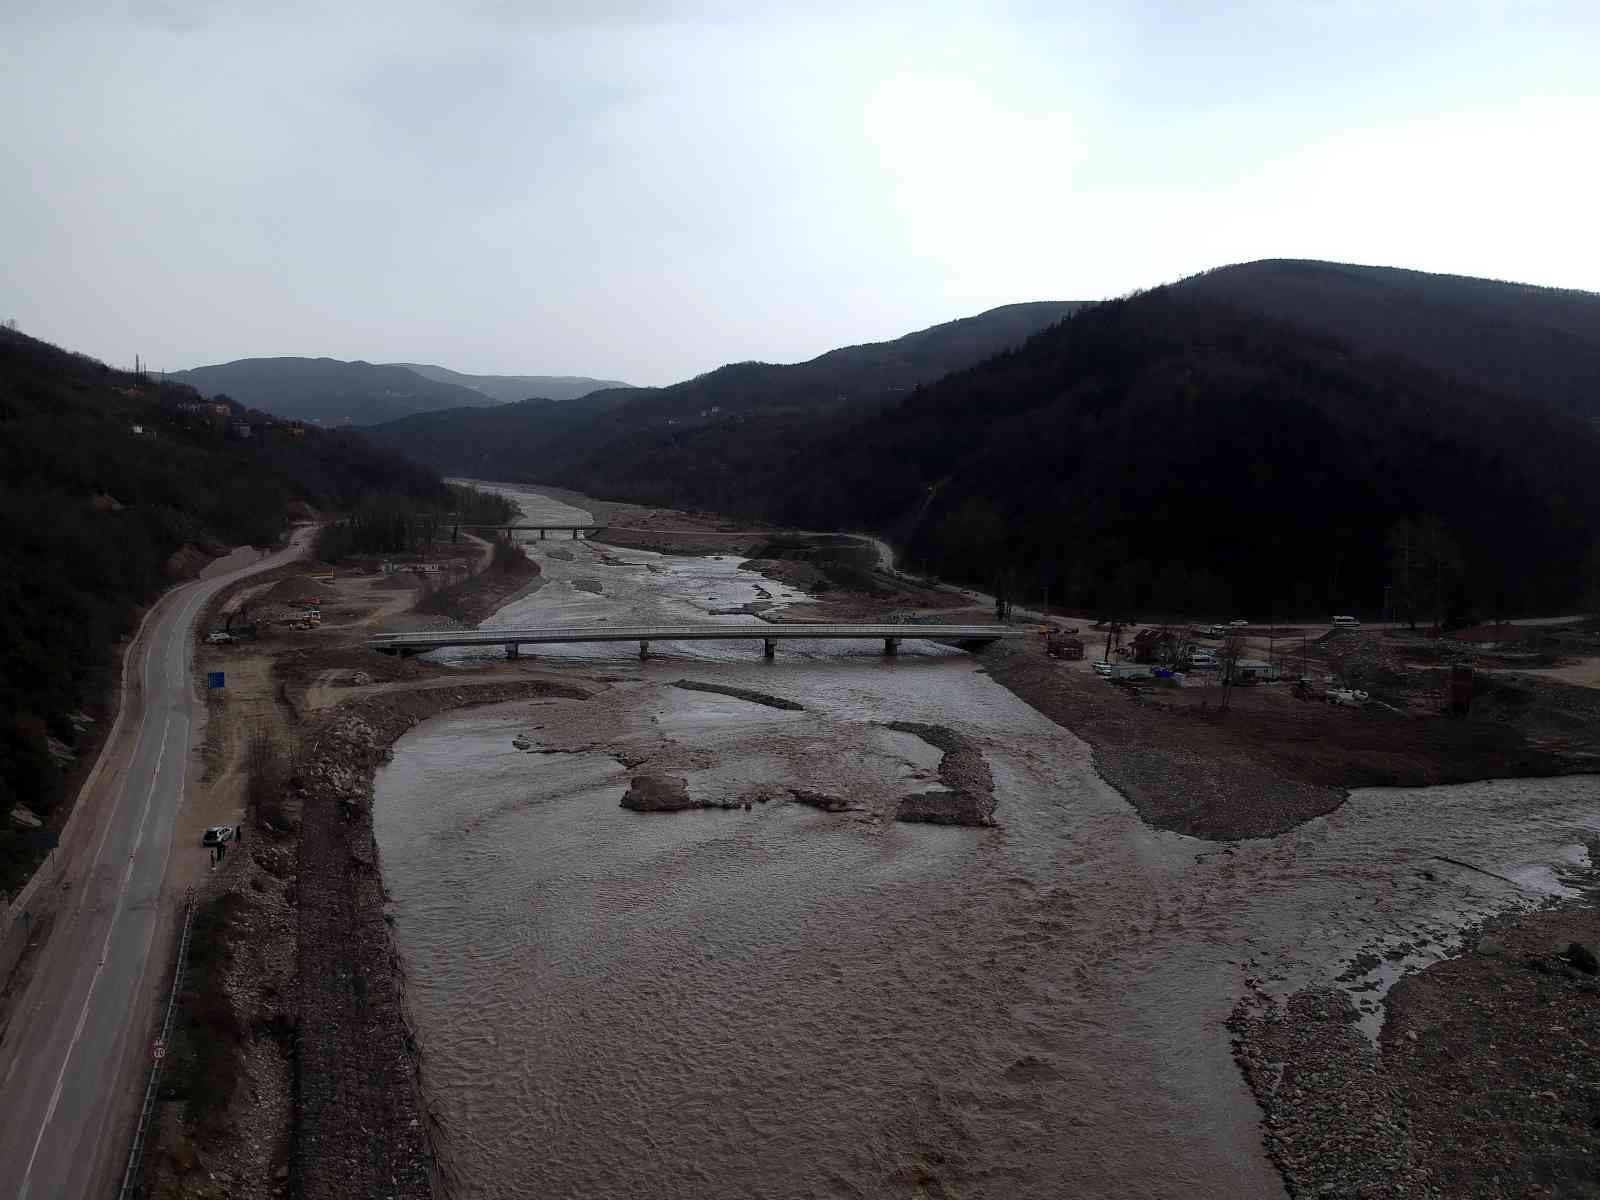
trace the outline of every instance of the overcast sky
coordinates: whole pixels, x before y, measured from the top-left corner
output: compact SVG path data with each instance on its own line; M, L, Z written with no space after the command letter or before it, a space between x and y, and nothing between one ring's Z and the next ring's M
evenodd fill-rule
M1228 262L1283 256L1369 262L1599 290L1600 3L1339 2L918 5L634 2L423 4L2 0L0 17L0 312L24 331L108 360L174 369L241 357L286 354L435 362L471 372L582 374L664 384L737 359L791 361L1019 300L1102 298Z

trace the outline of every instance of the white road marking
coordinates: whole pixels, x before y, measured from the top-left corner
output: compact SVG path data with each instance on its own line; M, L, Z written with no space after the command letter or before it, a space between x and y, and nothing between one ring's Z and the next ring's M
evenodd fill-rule
M138 852L143 840L163 764L173 717L170 711L164 723L156 762L114 910L102 945L101 952L24 1173L17 1200L26 1200L31 1184L31 1173L44 1137L59 1102L66 1074L74 1051L79 1041L124 908ZM90 875L97 868L106 842L127 789L125 781L118 793L90 867ZM180 615L177 628L180 637L186 637L191 616L202 595L199 591ZM149 705L141 717L134 755L130 756L130 766L144 737L151 712ZM160 635L155 635L147 649L141 675L148 679L150 659ZM183 754L180 787L186 782L188 747L186 743ZM181 640L174 663L182 666L184 644ZM172 671L174 687L182 683L182 669ZM88 900L87 889L79 907L79 916Z
M98 963L94 972L37 1136L24 1174L17 1200L26 1200L31 1180L31 1172L44 1136L58 1104L66 1074L74 1051L82 1033L97 985L103 972L110 945L125 902L137 851L142 839L159 778L166 747L166 734L170 729L171 719L170 715L163 729L161 746L137 832L133 851L130 855L115 909L108 927Z
M186 716L192 696L179 690L177 709L169 707L154 770L132 849L99 958L23 1176L17 1200L26 1200L31 1184L31 1174L46 1132L59 1103L65 1076L87 1020L88 1012L125 904L138 851L142 845L175 713ZM194 610L210 595L242 577L268 569L266 557L251 566L197 587L191 600L184 607L177 624L177 652L170 661L173 685L183 688ZM151 660L160 634L152 633L140 672L145 705L128 765L130 770L144 739L155 704L148 690ZM98 867L111 828L129 787L124 777L89 868L90 877ZM180 768L180 796L186 784L189 738L185 737ZM300 534L290 539L286 561L292 561L303 548ZM74 920L81 917L90 889L85 886ZM14 1057L5 1077L8 1082L20 1056Z

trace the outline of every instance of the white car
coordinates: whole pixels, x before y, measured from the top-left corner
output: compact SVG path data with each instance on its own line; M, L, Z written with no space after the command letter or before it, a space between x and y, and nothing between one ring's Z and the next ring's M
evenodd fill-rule
M1369 696L1366 691L1358 689L1335 688L1327 690L1326 699L1328 703L1341 706L1360 707L1368 702Z
M214 846L223 844L232 840L234 836L234 828L229 826L215 826L207 828L202 838L202 846Z
M1236 619L1229 623L1229 628L1243 628L1249 626L1249 621L1242 619Z
M1103 678L1109 678L1113 673L1112 663L1103 661L1098 661L1093 664L1093 670L1096 675Z

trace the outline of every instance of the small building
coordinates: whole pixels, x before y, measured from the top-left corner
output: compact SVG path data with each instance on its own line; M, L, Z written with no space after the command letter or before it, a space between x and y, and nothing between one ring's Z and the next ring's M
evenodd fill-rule
M1067 660L1081 660L1085 653L1085 642L1066 631L1052 629L1046 636L1046 653L1052 657Z
M1282 678L1282 671L1280 666L1262 661L1241 659L1232 664L1232 682L1236 685L1251 685L1266 682L1275 682Z

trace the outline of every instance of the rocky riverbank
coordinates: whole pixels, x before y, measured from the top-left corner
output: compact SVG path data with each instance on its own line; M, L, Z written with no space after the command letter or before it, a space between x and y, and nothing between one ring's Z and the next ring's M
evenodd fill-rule
M290 783L302 812L298 882L298 956L296 988L296 1129L291 1177L294 1194L311 1200L366 1196L430 1197L440 1190L443 1172L430 1140L429 1119L417 1080L417 1045L405 1017L403 965L392 945L371 820L374 770L387 758L394 741L424 719L448 709L540 696L584 697L585 689L538 681L473 686L467 680L459 687L368 695L329 712L305 735L305 752Z
M1600 1142L1600 1074L1594 1054L1600 1046L1600 988L1594 953L1600 942L1600 916L1591 893L1583 902L1545 911L1499 917L1468 936L1466 952L1400 981L1386 998L1387 1020L1376 1047L1358 1030L1356 1008L1344 991L1299 992L1281 1004L1256 991L1240 1002L1230 1022L1237 1061L1266 1115L1267 1147L1292 1196L1400 1198L1552 1198L1596 1195Z

